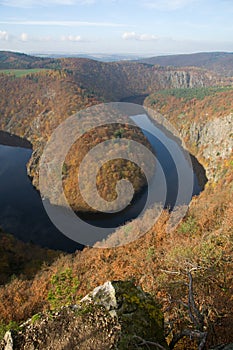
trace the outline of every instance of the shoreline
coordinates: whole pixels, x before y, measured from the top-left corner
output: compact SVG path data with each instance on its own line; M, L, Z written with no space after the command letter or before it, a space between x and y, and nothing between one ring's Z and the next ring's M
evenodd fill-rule
M2 145L16 147L24 148L33 150L32 149L32 144L26 139L2 130L0 130L0 144Z

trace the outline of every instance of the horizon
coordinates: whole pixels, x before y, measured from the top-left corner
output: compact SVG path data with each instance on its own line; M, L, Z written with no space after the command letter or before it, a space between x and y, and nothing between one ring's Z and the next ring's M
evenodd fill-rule
M197 0L70 0L0 0L0 40L1 50L30 53L38 52L42 54L49 52L72 54L92 54L103 53L107 55L126 55L155 56L204 52L233 52L233 28L231 24L233 11L233 4L227 0L207 0L203 1Z
M30 56L41 57L45 56L46 57L53 57L57 58L61 57L72 58L78 58L81 56L87 56L91 58L116 58L113 60L117 60L117 58L123 58L126 60L137 58L141 59L144 58L162 57L173 56L184 56L204 54L233 54L233 51L201 51L186 53L174 53L176 54L171 53L163 54L165 53L153 54L154 53L144 55L130 52L126 53L118 52L109 53L103 52L89 52L91 53L79 52L52 51L38 52L27 52L11 50L1 50L0 48L0 52L7 52L19 54L24 54Z

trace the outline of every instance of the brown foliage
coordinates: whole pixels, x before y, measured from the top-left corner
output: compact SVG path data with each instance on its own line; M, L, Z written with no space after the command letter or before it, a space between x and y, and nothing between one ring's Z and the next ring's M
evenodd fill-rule
M185 284L187 270L191 266L200 267L194 275L195 298L200 306L208 311L208 320L206 324L209 334L209 344L215 344L221 342L231 341L231 322L227 321L231 319L232 289L232 236L232 206L229 202L231 194L226 192L223 194L214 187L211 194L203 192L199 200L193 202L186 220L189 216L195 217L197 228L195 236L188 231L181 233L180 228L169 234L165 231L168 213L164 212L153 228L144 236L134 242L123 247L108 249L87 248L82 252L78 252L74 255L63 256L50 266L45 268L31 281L15 280L0 289L0 310L3 320L8 321L12 319L18 320L24 320L32 314L48 307L47 296L52 275L67 268L71 268L74 276L78 276L80 283L78 294L83 296L93 288L107 280L128 279L133 279L145 289L158 297L163 306L167 322L173 322L173 327L180 329L185 325L185 308L179 307L179 300L186 302L187 291ZM221 201L225 209L221 214L211 208ZM210 219L207 224L205 217ZM218 222L221 216L221 223Z

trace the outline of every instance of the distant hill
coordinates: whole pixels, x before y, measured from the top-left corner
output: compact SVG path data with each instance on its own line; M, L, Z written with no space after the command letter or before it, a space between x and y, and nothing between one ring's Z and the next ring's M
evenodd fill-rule
M52 58L56 59L61 58L86 58L99 61L102 62L108 62L127 61L138 60L143 58L145 57L141 54L137 55L131 54L124 54L126 55L120 54L113 54L95 53L91 54L73 53L47 53L43 54L39 53L35 53L31 55L46 58Z
M61 67L69 72L73 75L76 82L82 88L84 88L100 98L102 98L106 101L118 101L126 97L150 93L160 89L186 87L196 87L214 85L218 85L220 79L222 84L226 83L215 74L206 70L196 67L186 68L180 67L176 68L168 67L159 67L137 62L110 62L106 63L82 58L64 58L59 60Z
M138 62L127 61L113 62L102 62L85 58L46 58L31 56L25 54L6 51L0 51L0 70L17 69L37 69L39 68L54 69L65 72L73 82L82 89L87 90L90 94L95 95L98 99L106 101L118 101L127 97L132 96L146 94L162 89L184 87L184 88L205 86L223 84L227 84L226 79L222 79L208 70L197 67L186 68L180 67L160 67Z
M169 66L181 67L190 66L198 67L208 69L225 76L233 76L233 53L223 52L204 52L202 53L186 54L176 55L160 56L148 58L138 61L140 62L152 65Z
M52 58L44 58L27 55L23 53L14 52L8 51L0 51L0 69L21 69L42 68L59 68L59 62L56 60Z

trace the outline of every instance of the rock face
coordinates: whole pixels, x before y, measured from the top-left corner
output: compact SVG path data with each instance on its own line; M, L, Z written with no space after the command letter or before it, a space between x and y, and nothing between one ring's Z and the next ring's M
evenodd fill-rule
M205 81L203 80L196 74L193 72L185 71L179 70L181 71L172 71L167 74L167 78L170 83L173 89L174 88L189 88L200 87L205 86ZM211 80L211 79L209 76L208 78L209 84Z
M0 346L0 350L72 350L117 349L121 350L132 349L154 349L155 345L141 344L141 338L159 344L161 349L168 349L164 336L163 329L163 315L159 306L153 298L139 287L137 287L130 281L125 282L121 281L116 282L107 282L102 286L96 288L76 305L65 307L52 314L36 315L24 324L18 333L7 332Z
M202 155L211 166L206 166L207 175L208 179L217 180L216 176L217 174L216 169L218 165L218 160L227 158L231 155L233 148L233 114L225 116L221 118L217 118L204 124L196 123L192 123L189 131L190 141L197 146Z

